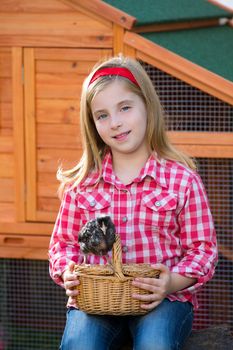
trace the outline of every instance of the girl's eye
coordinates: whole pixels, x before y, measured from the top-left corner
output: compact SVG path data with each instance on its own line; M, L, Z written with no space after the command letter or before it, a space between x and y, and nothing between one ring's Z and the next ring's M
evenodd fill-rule
M128 106L123 106L122 109L122 111L126 111L130 109L132 107Z
M99 120L107 118L107 114L103 113L104 114L101 114L97 116L97 120Z

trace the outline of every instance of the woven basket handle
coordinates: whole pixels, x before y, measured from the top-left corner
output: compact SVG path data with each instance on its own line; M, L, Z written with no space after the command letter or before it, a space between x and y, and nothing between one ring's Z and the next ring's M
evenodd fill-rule
M115 275L120 279L118 280L123 280L121 281L127 280L122 271L122 257L121 242L120 237L117 233L116 237L116 241L113 246L112 257L112 261Z

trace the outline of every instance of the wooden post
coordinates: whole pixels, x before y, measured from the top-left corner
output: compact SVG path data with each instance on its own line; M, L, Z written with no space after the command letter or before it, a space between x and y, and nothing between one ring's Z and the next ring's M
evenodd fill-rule
M27 204L26 208L27 220L36 220L36 159L36 142L35 119L35 72L34 49L32 48L26 48L25 51L24 62L25 84L25 134L26 138L25 142L26 146L26 171L27 183L26 196Z
M14 161L15 165L14 169L15 171L14 175L15 187L15 195L16 217L16 221L25 221L25 169L24 164L25 164L24 141L24 131L23 108L23 61L22 48L18 47L14 47L12 50L12 73L13 95L14 97L12 101L13 115L13 126L14 148Z

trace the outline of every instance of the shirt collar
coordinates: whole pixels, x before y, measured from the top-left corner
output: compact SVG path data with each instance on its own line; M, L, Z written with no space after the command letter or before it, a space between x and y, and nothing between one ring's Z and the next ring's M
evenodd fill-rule
M162 187L168 188L167 187L167 186L165 174L165 160L159 160L156 153L154 152L153 152L148 159L137 178L134 179L134 182L139 182L143 180L146 176L148 176L152 178ZM102 174L104 181L116 184L118 181L113 171L112 161L112 157L110 152L109 152L104 159L103 164L103 174Z
M152 178L162 187L168 188L167 187L167 186L165 174L165 167L164 160L158 158L156 152L153 152L148 159L145 165L142 169L139 175L135 180L136 181L141 181L147 176L151 177Z
M152 178L162 187L167 188L165 173L165 165L166 161L162 159L158 159L158 158L155 152L151 154L143 168L141 169L140 173L136 179L134 179L134 182L139 182L143 180L147 176ZM112 157L111 152L108 152L105 156L103 160L102 167L102 175L100 176L104 181L120 187L122 186L121 182L117 178L113 170ZM98 182L99 176L98 171L92 171L88 176L82 183L83 186L94 186Z

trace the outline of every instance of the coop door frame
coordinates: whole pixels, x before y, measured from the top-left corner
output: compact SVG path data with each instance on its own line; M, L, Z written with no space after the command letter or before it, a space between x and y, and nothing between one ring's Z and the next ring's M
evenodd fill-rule
M87 73L95 63L104 57L112 56L112 49L108 49L96 48L92 49L74 48L57 48L53 49L49 48L24 48L23 52L24 64L24 104L25 140L25 162L26 192L25 196L26 200L26 221L54 222L57 210L52 212L48 210L40 210L38 207L38 151L38 138L37 109L38 98L37 100L37 63L39 59L43 60L56 59L60 62L67 60L79 60L85 63L87 59L89 64ZM58 183L56 180L56 169L54 169L53 177L56 188L52 189L57 198L56 192ZM67 85L64 89L68 90L76 87ZM58 198L54 199L59 204ZM58 149L56 153L60 153Z

